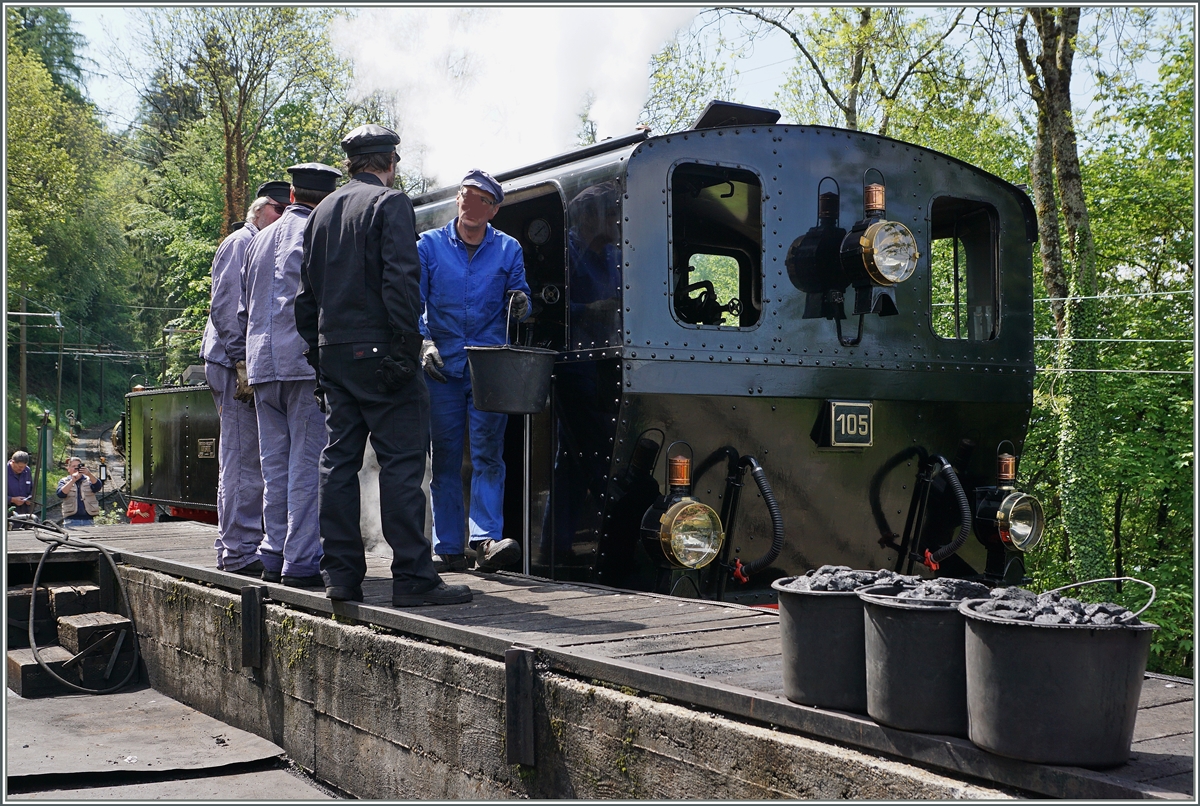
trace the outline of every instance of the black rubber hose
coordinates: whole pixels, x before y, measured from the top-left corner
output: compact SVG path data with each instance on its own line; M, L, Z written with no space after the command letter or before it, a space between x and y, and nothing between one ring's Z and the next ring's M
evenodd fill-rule
M932 560L936 563L940 563L945 559L958 551L966 542L972 523L972 513L964 490L951 464L941 455L933 457L942 463L950 485L958 501L960 508L961 526L958 534L953 541L930 555Z
M9 524L33 525L34 537L47 545L34 574L28 623L28 639L34 659L45 672L67 687L86 694L101 695L115 692L126 686L138 670L140 654L131 606L115 562L106 548L98 544L71 538L63 528L47 523L10 519ZM130 637L134 654L130 670L120 682L108 689L90 689L66 680L49 667L41 657L35 638L35 618L37 595L41 573L48 557L58 548L64 545L75 547L88 547L98 549L108 562L125 605L127 617L130 623ZM57 532L59 536L46 538L40 534L39 528L46 528L52 532Z
M769 550L761 557L745 565L745 573L749 576L771 565L779 556L782 550L784 542L784 532L783 521L781 513L763 469L753 457L744 457L742 461L747 463L751 469L751 474L756 483L769 511L772 523L773 541Z

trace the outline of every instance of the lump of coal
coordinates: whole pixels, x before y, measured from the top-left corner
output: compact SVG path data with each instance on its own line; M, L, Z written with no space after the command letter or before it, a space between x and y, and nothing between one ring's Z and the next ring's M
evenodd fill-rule
M905 599L936 600L947 601L959 601L965 599L987 598L992 590L982 583L965 580L950 578L940 578L930 580L925 580L914 586L899 593L896 598Z
M1023 589L1010 587L991 591L991 599L974 607L975 612L991 615L998 618L1043 624L1090 625L1136 625L1141 623L1133 613L1122 606L1110 602L1087 604L1055 592L1038 595Z
M822 591L851 592L864 585L887 582L916 581L917 577L905 577L885 569L877 571L854 570L846 566L824 565L817 569L808 571L804 576L798 577L785 586L788 590L805 591Z

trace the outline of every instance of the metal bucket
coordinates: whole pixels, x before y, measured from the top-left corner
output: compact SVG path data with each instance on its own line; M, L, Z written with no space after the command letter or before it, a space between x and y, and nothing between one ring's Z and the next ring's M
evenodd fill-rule
M789 700L802 704L866 714L867 706L864 649L864 619L862 602L854 592L800 591L783 588L797 577L788 577L773 581L772 586L778 593L782 649L784 694Z
M548 405L551 380L557 353L552 350L531 347L505 345L501 346L466 346L469 365L474 408L481 411L515 414L534 414L543 411Z
M964 637L964 618L957 610L958 601L899 599L894 595L900 590L888 584L861 588L857 593L863 603L867 714L881 724L904 730L967 737L968 729Z
M1157 625L1075 625L1041 624L1003 619L972 611L982 600L966 600L958 608L966 618L965 651L969 737L977 746L999 755L1031 762L1101 768L1128 762L1131 743L1152 634Z

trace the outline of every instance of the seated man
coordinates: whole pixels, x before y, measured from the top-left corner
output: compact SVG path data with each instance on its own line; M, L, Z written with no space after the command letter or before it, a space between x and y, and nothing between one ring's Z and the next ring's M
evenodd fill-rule
M72 457L67 464L68 475L60 480L57 485L56 494L62 501L63 526L67 528L92 525L95 517L100 510L96 494L103 488L103 482L90 471L78 457Z

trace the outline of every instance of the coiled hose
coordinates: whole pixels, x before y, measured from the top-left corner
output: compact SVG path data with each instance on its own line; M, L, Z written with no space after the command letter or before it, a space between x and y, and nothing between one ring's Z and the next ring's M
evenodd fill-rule
M969 534L973 518L970 506L963 488L951 464L942 455L936 455L932 458L941 463L952 490L957 498L960 508L961 527L958 534L953 541L934 552L927 552L927 559L932 561L930 567L934 568L944 560L958 551L965 543Z
M772 545L764 555L745 565L744 572L747 576L754 574L771 565L778 557L782 550L784 542L784 532L782 515L764 471L754 457L746 456L741 460L751 468L751 474L769 511L772 523L773 537Z
M99 544L72 538L61 526L37 520L34 516L9 516L9 527L32 527L35 538L47 545L35 572L32 587L28 626L28 640L35 660L44 671L67 687L83 693L99 695L113 693L124 687L138 670L140 654L131 606L124 585L121 581L115 562L106 548ZM129 620L134 657L129 671L119 683L107 689L89 689L65 679L51 669L41 657L35 638L35 619L37 595L41 573L48 557L61 546L94 548L99 550L107 561L117 582L125 608L125 615ZM41 532L43 528L53 534L45 538Z

